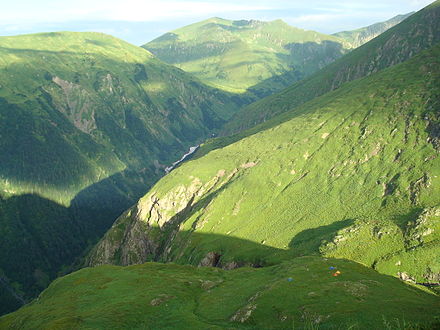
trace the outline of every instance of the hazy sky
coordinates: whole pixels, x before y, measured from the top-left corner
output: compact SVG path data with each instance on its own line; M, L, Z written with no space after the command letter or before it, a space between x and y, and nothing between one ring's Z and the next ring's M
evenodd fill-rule
M327 33L331 33L358 28L391 18L396 15L419 10L434 0L271 0L193 0L189 1L171 0L152 1L144 0L0 0L2 4L0 14L0 35L13 35L25 33L56 31L96 31L111 34L138 45L142 44L169 31L188 24L215 16L230 19L254 19L265 20L282 19L291 25L306 29Z

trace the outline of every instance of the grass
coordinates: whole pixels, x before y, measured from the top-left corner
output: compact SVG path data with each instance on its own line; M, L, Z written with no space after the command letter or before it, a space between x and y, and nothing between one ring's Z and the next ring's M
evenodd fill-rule
M344 39L311 31L307 31L292 27L280 20L268 22L254 21L232 21L219 18L212 18L170 32L154 40L143 46L164 61L191 73L209 85L231 92L240 93L251 92L259 97L269 95L314 72L346 53L351 46Z
M61 328L66 329L125 328L136 329L151 328L172 329L240 328L247 329L318 329L361 328L367 325L371 329L383 328L385 318L387 324L408 324L429 326L438 314L439 300L434 295L420 291L389 276L381 275L370 269L350 261L315 257L304 257L291 260L271 267L259 268L242 268L230 271L207 267L196 268L191 266L151 263L127 267L105 266L84 269L57 280L33 302L16 312L0 318L0 328L7 329ZM340 276L334 277L328 267L335 267L343 272Z
M161 62L146 50L110 36L99 33L58 32L0 38L0 235L7 238L0 241L0 265L10 282L16 282L28 298L41 290L42 276L34 275L44 273L52 280L62 268L70 264L110 226L114 219L146 192L148 188L164 174L164 168L182 156L184 150L211 135L237 110L244 100L206 86L181 70Z
M361 28L351 31L343 31L332 35L339 37L344 39L354 46L354 47L358 47L381 34L393 26L398 24L413 14L414 12L402 15L398 15L384 22L380 22L366 27Z
M307 102L338 88L346 82L361 78L407 60L421 51L430 48L440 41L440 11L438 0L406 19L399 24L391 28L376 38L361 46L312 75L292 85L280 92L270 96L241 109L225 126L223 130L223 134L230 134L250 128L283 113L290 112Z
M222 266L234 261L239 264L272 265L284 257L268 255L266 250L238 244L235 240L226 240L217 236L241 239L288 251L291 258L306 255L323 255L354 260L393 276L404 272L419 282L427 282L430 274L438 271L439 234L437 228L437 214L440 203L438 190L440 170L435 142L426 127L437 124L435 110L439 100L438 92L440 47L436 46L406 62L365 78L347 84L335 91L316 99L289 113L256 127L251 134L243 133L242 139L217 149L201 147L200 153L164 177L131 210L132 216L120 217L114 228L123 222L126 228L139 228L130 232L131 238L125 241L109 241L107 235L91 253L90 264L111 263L124 264L113 251L132 252L142 261L145 256L131 247L137 240L147 241L151 248L146 255L155 260L197 264L210 252L219 253Z

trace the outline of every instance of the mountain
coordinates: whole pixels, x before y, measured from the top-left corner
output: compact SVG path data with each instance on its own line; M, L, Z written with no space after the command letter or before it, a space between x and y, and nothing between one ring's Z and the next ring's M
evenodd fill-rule
M148 263L128 267L106 266L84 269L54 281L40 296L37 300L16 312L0 318L0 328L5 329L152 329L322 329L363 329L367 324L369 329L435 329L438 324L434 323L440 307L438 297L402 283L398 280L378 273L361 265L344 260L301 257L276 266L261 268L244 268L228 271L216 268L186 266L171 264ZM337 271L329 268L338 269L341 275L333 276Z
M228 242L227 237L243 239L281 249L290 249L294 256L319 254L324 256L350 259L372 267L384 273L423 283L437 283L440 277L438 256L440 249L439 137L440 71L440 46L438 45L401 64L344 85L256 128L241 139L216 150L208 143L193 158L160 180L136 205L121 216L89 256L89 265L112 264L125 265L144 262L148 260L197 264L210 257L210 263L228 268L240 265L260 266L273 264L279 258L267 254L264 249L249 248ZM217 238L201 238L197 233L215 234Z
M375 24L365 27L351 31L345 31L333 34L333 36L344 39L356 48L362 45L376 37L392 27L398 24L415 13L413 12L406 14L402 15L398 15L384 22L375 23Z
M168 264L152 263L123 267L106 265L84 269L56 280L32 303L0 319L0 327L7 329L31 329L45 327L72 328L179 328L183 329L230 328L264 329L309 328L355 328L392 329L397 328L434 329L438 327L440 301L438 296L389 276L378 273L366 265L410 282L438 283L440 240L439 148L440 60L440 44L406 62L353 82L303 105L295 117L288 120L278 117L261 126L258 133L185 163L160 180L148 194L118 220L89 257L92 264L114 263L125 264L142 263L147 260L174 261ZM177 263L189 263L194 265L215 267L196 267Z
M347 52L351 45L340 38L311 31L307 31L290 26L281 20L266 22L254 20L246 20L232 21L219 18L212 18L167 33L143 46L150 51L160 59L193 74L207 84L224 90L242 93L248 91L260 97L268 95L285 87L322 68Z
M434 45L440 41L440 1L437 0L423 9L364 45L358 48L316 73L274 95L270 96L241 109L224 127L223 134L228 135L252 127L277 115L295 108L314 98L336 89L347 82L361 78L407 60L421 51Z
M206 86L185 72L158 60L148 51L104 34L60 32L0 38L0 236L0 274L1 312L8 311L15 297L30 298L42 290L58 273L68 270L71 263L101 236L111 225L115 218L142 196L155 181L165 173L164 168L177 160L191 146L210 136L233 114L244 101L237 97Z

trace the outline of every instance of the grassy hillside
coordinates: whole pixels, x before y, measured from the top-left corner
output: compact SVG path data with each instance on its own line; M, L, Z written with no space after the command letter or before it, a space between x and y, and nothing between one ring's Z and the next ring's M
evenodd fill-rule
M440 42L440 0L433 3L382 34L374 39L353 51L309 77L291 86L280 92L241 109L229 122L224 129L224 134L231 134L243 130L270 119L278 114L291 110L314 98L336 89L347 82L364 77L406 60L426 49Z
M149 186L164 174L164 168L179 158L186 149L210 135L236 111L242 101L227 94L206 86L182 71L157 60L148 51L104 34L63 32L0 38L0 236L0 273L4 281L0 282L4 296L12 290L26 298L40 291L60 271L65 268L102 234L119 214L147 191Z
M0 328L5 329L172 329L363 329L427 329L435 327L436 318L439 314L440 301L438 297L416 289L388 276L381 275L363 266L349 261L314 257L302 257L275 266L264 268L243 268L227 271L216 268L184 266L169 264L148 263L129 267L104 266L84 269L57 280L33 302L16 312L0 318ZM338 269L341 275L332 276Z
M369 26L354 30L350 31L343 31L332 35L343 39L350 43L354 47L358 47L373 39L381 34L390 28L398 24L413 14L414 12L403 15L398 15L386 21L373 24Z
M352 46L342 39L312 31L307 31L293 27L280 20L265 22L253 20L232 21L218 18L211 19L190 25L165 34L143 46L162 60L193 74L204 82L227 91L240 92L250 91L260 97L268 95L285 87L295 82L325 66L344 54Z
M237 245L232 241L214 236L200 237L201 233L244 239L270 247L291 250L289 256L320 255L350 259L413 282L437 283L440 275L440 248L439 133L440 75L440 46L436 46L408 61L365 78L348 83L337 90L305 104L293 113L278 117L255 129L254 133L222 148L210 151L210 145L201 148L199 157L187 162L160 180L136 205L121 216L89 256L89 264L96 265L105 263L126 264L141 263L147 260L172 261L183 263L220 265L226 268L248 265L259 266L273 264L284 258L269 255L262 249Z

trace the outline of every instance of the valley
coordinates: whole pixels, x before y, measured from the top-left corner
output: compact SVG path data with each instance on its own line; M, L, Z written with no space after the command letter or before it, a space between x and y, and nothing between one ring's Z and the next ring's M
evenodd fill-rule
M420 10L355 30L328 34L296 28L279 19L269 21L210 18L173 30L139 47L107 34L95 32L54 32L0 37L0 300L0 329L429 329L440 327L440 107L440 0Z
M203 140L220 127L245 100L205 86L180 70L156 60L148 51L104 34L63 32L0 38L1 63L0 68L1 140L0 147L0 232L4 238L0 243L0 269L19 295L26 299L33 297L50 283L56 276L71 271L73 263L80 264L79 259L111 225L114 219L146 192L150 186L164 174L165 167L179 157L182 150Z

